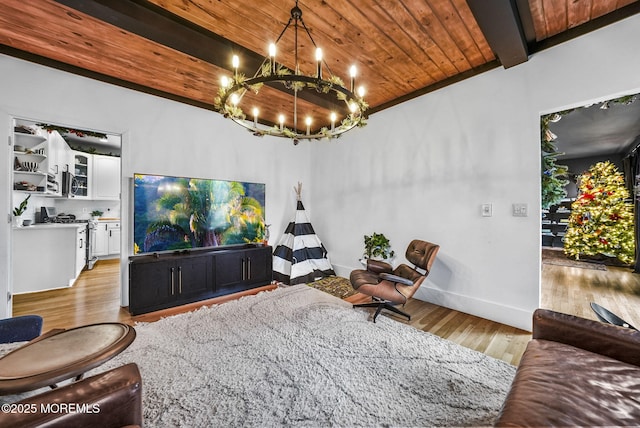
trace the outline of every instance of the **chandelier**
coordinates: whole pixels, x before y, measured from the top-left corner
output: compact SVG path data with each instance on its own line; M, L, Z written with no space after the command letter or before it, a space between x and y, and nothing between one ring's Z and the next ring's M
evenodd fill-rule
M357 71L355 65L349 69L350 83L349 89L338 76L333 75L322 55L322 51L314 41L302 18L302 12L297 3L291 10L291 15L287 23L275 42L269 45L268 54L252 77L248 78L239 72L240 62L238 55L232 57L233 77L223 76L215 103L216 111L252 132L256 136L267 135L292 139L296 145L302 140L335 138L352 129L366 125L365 112L368 106L364 99L364 88L355 86ZM298 52L298 31L300 27L304 30L315 49L315 69L310 76L301 73ZM292 26L294 31L294 68L292 69L277 61L277 46L286 32ZM259 105L272 107L266 112L260 112ZM250 109L250 117L243 110L243 106ZM323 67L326 71L323 77Z

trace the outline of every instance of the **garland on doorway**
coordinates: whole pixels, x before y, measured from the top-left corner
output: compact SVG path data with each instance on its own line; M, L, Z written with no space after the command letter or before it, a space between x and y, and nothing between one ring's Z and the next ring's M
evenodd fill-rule
M577 109L566 110L542 116L540 121L541 131L541 205L542 209L548 209L550 206L558 204L567 194L565 187L568 183L568 167L566 166L557 164L557 158L564 154L559 152L554 142L557 137L550 129L550 124L561 120L563 116L570 114ZM601 102L600 109L607 109L614 105L628 105L634 102L638 99L638 94L632 94Z

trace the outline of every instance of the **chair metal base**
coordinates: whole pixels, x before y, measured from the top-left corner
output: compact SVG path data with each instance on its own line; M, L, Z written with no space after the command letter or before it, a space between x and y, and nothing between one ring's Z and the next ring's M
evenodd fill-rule
M373 307L377 308L375 313L373 317L373 321L375 324L376 319L383 309L386 309L390 311L403 316L410 320L411 316L407 313L397 308L392 302L375 298L373 299L375 300L369 303L355 304L353 306L354 308L359 307Z
M591 302L590 305L599 320L604 323L607 323L621 327L629 328L634 330L638 330L637 329L607 309L597 304L598 303Z

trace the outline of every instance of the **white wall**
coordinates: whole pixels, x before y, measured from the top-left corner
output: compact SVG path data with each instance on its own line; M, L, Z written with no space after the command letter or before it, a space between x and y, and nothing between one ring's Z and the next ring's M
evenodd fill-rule
M636 16L533 56L527 63L505 70L499 68L371 116L369 126L344 135L339 141L294 145L274 138L258 139L221 118L218 114L46 68L0 55L0 141L7 141L11 116L16 116L123 134L123 226L127 225L130 183L133 172L187 175L267 183L267 222L272 223L272 243L276 242L294 213L295 199L292 188L298 180L304 182L303 199L317 233L325 244L338 274L347 276L361 254L363 234L384 232L400 254L412 238L423 238L443 246L427 283L416 297L528 330L532 311L539 303L540 242L539 189L539 114L640 91L640 54L634 41L640 39L640 16ZM7 290L9 261L8 240L10 228L0 226L0 299ZM8 174L0 174L0 203L6 213L10 212ZM528 203L530 216L520 219L510 215L511 203ZM493 218L480 217L480 204L493 203ZM1 154L6 169L10 164L8 149Z
M127 282L127 255L132 253L130 246L131 217L129 212L133 172L214 178L266 183L266 221L271 224L272 242L278 238L295 212L295 198L293 187L298 181L309 182L308 165L299 159L308 159L309 144L294 145L287 141L271 138L256 138L240 127L229 122L216 113L44 67L0 54L0 141L7 141L11 130L11 117L19 117L122 135L122 216L123 238L123 284ZM6 223L0 231L0 318L10 313L10 305L4 304L10 281L10 224ZM4 167L0 176L0 212L9 213L12 208L10 191L12 187L9 172L12 159L7 144L0 157ZM128 304L125 290L123 303Z
M417 298L521 328L530 329L532 311L539 306L540 270L540 152L539 115L623 94L640 92L640 52L635 41L640 39L640 15L535 55L528 62L509 69L496 69L371 116L367 127L346 135L338 145L317 144L312 148L313 225L327 249L338 274L345 276L360 264L356 261L363 251L363 234L385 233L399 254L395 263L404 262L404 251L410 239L419 238L441 244L441 250L426 284L417 293ZM512 217L512 203L527 203L530 211L527 218ZM493 203L493 217L481 217L480 208L483 203Z

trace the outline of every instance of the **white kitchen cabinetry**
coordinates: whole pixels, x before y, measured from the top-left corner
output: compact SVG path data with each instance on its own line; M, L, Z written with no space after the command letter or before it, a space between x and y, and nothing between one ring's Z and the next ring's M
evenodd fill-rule
M86 247L87 241L86 242L87 228L85 224L83 227L78 227L77 231L76 240L76 253L75 276L76 279L79 276L86 264L86 259L87 251Z
M42 170L42 163L46 158L46 137L39 135L14 132L14 147L13 174L14 190L18 190L33 193L45 193L47 178L46 169ZM35 166L35 168L30 167Z
M53 131L48 135L47 148L47 157L46 161L48 167L47 194L54 196L62 196L62 186L63 172L72 170L70 166L73 162L72 150L62 136L57 131Z
M108 224L104 222L98 222L98 225L96 226L94 234L92 235L93 241L92 243L93 247L93 256L104 256L108 255Z
M92 184L92 199L97 200L120 200L120 158L111 156L99 155L93 155Z
M79 241L86 231L86 224L46 224L26 227L17 227L13 229L12 255L14 268L13 277L13 287L14 293L25 293L72 286L82 269L80 265L84 266L85 253L84 242Z
M108 221L100 220L95 230L93 246L93 256L105 256L116 255L120 253L121 228L119 220L106 220Z
M93 155L83 152L73 151L74 161L74 169L72 173L75 175L75 180L76 184L73 190L73 197L79 199L91 199L91 173L92 169Z
M108 224L108 251L110 255L116 254L120 254L121 230L119 222L112 222Z

